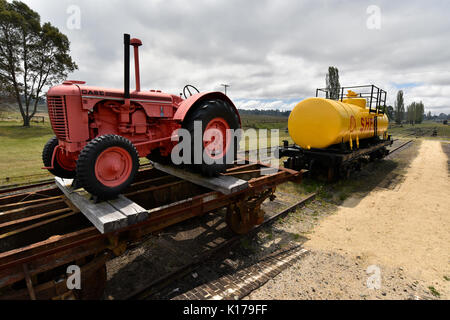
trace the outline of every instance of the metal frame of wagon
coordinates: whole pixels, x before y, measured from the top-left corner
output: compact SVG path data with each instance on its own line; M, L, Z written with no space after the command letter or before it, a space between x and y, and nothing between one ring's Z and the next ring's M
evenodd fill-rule
M65 283L65 270L61 273L61 268L74 262L81 267L82 272L87 278L82 280L89 288L80 297L89 298L101 289L102 283L95 283L107 275L102 273L107 260L124 252L130 243L139 242L142 237L184 220L236 204L243 206L253 203L256 208L249 208L251 214L258 215L261 202L272 195L277 185L290 180L299 180L303 173L279 167L275 174L260 175L260 170L269 167L261 163L251 163L247 162L229 169L226 174L235 176L248 181L249 187L244 190L227 195L206 189L191 197L149 209L149 219L111 233L102 234L93 226L87 226L75 231L52 236L47 239L8 250L0 253L0 299L44 299L73 297L73 292L67 289ZM72 206L57 188L48 188L43 190L6 196L0 198L0 217L5 212L20 210L25 213L29 211L32 218L33 210L50 208L50 212L56 210L51 206L60 201L65 201L68 209L59 216L51 216L45 221L45 211L43 219L32 226L54 219L62 218L58 223L64 224L64 216L73 217L80 214L76 207ZM148 197L157 191L170 193L171 188L190 183L178 178L167 178L168 182L158 186L151 185L157 180L162 181L169 175L163 175L147 180L137 181L126 196L141 195ZM25 228L11 229L5 234L0 233L0 241L6 241L8 234L17 232L25 237L32 231ZM139 172L143 175L155 169L145 169ZM0 224L8 227L8 221ZM2 208L12 210L1 212Z

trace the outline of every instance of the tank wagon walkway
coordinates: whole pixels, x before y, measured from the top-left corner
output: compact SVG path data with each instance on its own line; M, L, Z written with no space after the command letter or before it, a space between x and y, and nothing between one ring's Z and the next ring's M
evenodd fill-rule
M443 151L440 142L423 140L418 155L410 164L404 181L393 190L385 189L375 189L358 203L351 198L344 202L335 214L327 218L314 230L305 246L316 260L308 259L299 262L289 271L295 274L296 280L292 279L292 275L281 276L271 284L279 288L280 295L275 294L270 298L281 299L318 298L343 298L358 299L362 297L373 298L427 298L427 294L417 297L417 291L409 290L408 285L437 289L441 298L450 298L450 234L449 196L450 182L448 174L447 157ZM366 273L367 268L372 265L378 266L381 273L381 288L377 290L368 290L366 283L371 274ZM394 277L409 284L400 288L410 293L401 295L395 291ZM253 293L251 299L263 298L257 291ZM309 291L309 296L298 291ZM296 266L298 271L292 271ZM337 258L332 261L333 256Z

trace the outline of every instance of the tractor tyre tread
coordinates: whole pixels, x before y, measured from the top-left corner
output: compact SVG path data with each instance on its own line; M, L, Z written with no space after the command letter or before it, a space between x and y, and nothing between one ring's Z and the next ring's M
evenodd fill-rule
M76 171L78 181L83 188L90 193L102 199L111 199L115 197L127 188L133 181L139 167L139 155L134 145L127 139L119 135L107 134L108 135L99 136L90 141L82 150L78 158ZM97 178L95 174L95 165L98 155L103 151L110 147L114 147L115 146L121 147L129 152L133 161L132 170L127 180L118 186L114 187L109 187L102 184Z
M42 156L42 160L45 167L51 167L52 158L54 150L58 145L58 140L56 136L54 136L48 140L43 149ZM58 177L71 179L75 178L76 171L70 171L65 169L60 166L55 158L53 166L53 169L48 169L49 172Z
M235 130L240 128L239 118L236 112L226 101L219 99L213 100L206 100L202 102L193 110L189 113L183 121L182 126L190 132L191 136L191 150L194 151L194 121L212 120L213 118L220 117L224 118L227 122L230 128ZM218 175L220 173L225 172L228 166L225 162L221 164L219 163L207 164L202 161L202 164L194 164L190 165L197 171L199 171L204 175L209 177ZM233 158L236 159L238 145L239 141L235 141L233 150L234 154ZM192 153L191 160L193 164L194 155ZM202 131L205 129L205 124L203 124Z

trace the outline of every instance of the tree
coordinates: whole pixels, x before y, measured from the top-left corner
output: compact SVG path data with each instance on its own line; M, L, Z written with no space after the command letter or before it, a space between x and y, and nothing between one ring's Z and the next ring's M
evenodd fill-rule
M326 98L335 99L339 99L340 89L339 77L339 73L338 68L331 66L330 66L328 70L328 74L326 76L326 82L327 94L331 95L330 96Z
M414 123L418 124L422 122L423 121L424 113L424 105L422 101L418 102L412 102L407 108L407 120L410 124L414 124Z
M422 123L424 116L424 105L422 101L421 101L417 103L416 104L415 117L414 119L415 123L419 123L418 124Z
M396 117L395 120L397 124L400 124L404 117L405 108L404 107L403 91L401 89L397 94L397 98L395 104L395 113Z
M413 125L415 121L416 113L416 102L412 102L411 104L407 106L407 122Z
M427 120L431 120L432 119L432 115L430 110L427 115Z
M30 126L30 120L36 112L38 102L42 98L44 86L51 86L66 78L68 73L78 68L70 56L70 42L66 36L48 22L41 25L39 14L20 1L9 3L4 0L0 0L0 81L5 81L12 90L19 107L23 120L23 126Z
M4 79L0 79L0 103L5 102L9 102L14 101L14 98L13 89Z
M394 108L391 106L387 106L386 108L386 112L388 119L392 121L394 118Z

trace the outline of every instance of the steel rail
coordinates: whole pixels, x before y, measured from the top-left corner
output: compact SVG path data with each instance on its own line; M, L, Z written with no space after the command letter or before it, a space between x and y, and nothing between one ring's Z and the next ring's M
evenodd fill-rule
M33 276L57 268L58 266L88 255L94 255L105 250L112 250L115 255L120 255L127 245L139 240L142 236L159 230L192 217L214 211L247 196L257 195L263 191L273 188L283 182L296 179L299 172L288 172L284 170L280 170L272 175L260 176L256 174L248 174L249 188L233 194L226 196L216 191L200 191L182 201L174 202L169 205L155 203L156 207L150 206L148 210L152 213L150 218L138 224L130 226L112 234L101 234L92 226L82 223L81 214L78 209L67 203L62 195L56 194L57 188L26 192L19 195L8 196L0 199L4 200L0 208L0 226L2 230L0 238L14 237L9 241L14 244L16 239L22 242L16 247L4 247L0 255L0 287L4 287L24 279L23 265L28 263L29 274ZM167 175L162 175L156 170L142 172L139 180L131 186L126 195L142 198L144 192L152 190L166 190L171 192L179 188L181 184L189 182ZM53 223L68 226L68 230L48 238L43 237L39 228L46 228L44 232L50 235L55 232L49 227ZM249 163L232 168L235 174L239 174L255 164ZM47 198L36 198L37 193ZM29 239L24 242L20 239Z
M410 140L406 142L392 150L389 150L389 154L391 154L397 151L413 141L414 140Z
M220 253L232 247L241 239L255 234L265 227L273 223L284 216L302 206L307 202L315 197L317 193L312 193L305 198L289 207L274 215L253 229L248 234L242 235L237 235L225 241L216 247L195 257L193 261L153 281L143 288L138 289L126 297L127 300L140 300L145 299L161 291L165 287L177 280L185 276L207 262L209 260ZM409 140L393 150L389 153L393 153L397 151L413 141L414 140ZM257 152L260 150L248 150L241 153ZM269 148L265 148L267 151ZM232 174L233 172L228 173Z
M47 179L35 182L20 184L10 185L4 186L0 186L0 197L3 197L5 195L10 194L28 189L41 188L46 186L50 186L54 185L54 180L53 178L51 179ZM151 166L149 163L148 164L144 164L139 167L140 170L145 169Z
M237 235L225 241L216 247L195 257L193 261L181 267L176 270L153 281L146 286L135 291L125 298L129 300L138 300L145 299L157 293L170 284L188 274L198 268L212 258L227 249L229 249L241 239L255 234L265 227L273 223L284 216L302 206L307 202L315 197L317 193L312 193L305 198L271 217L258 226L252 229L248 234L242 235ZM390 152L390 154L395 152L412 142L414 140L409 140ZM258 149L254 150L243 151L242 153L256 152L261 151ZM228 174L234 173L233 171ZM267 151L269 148L265 148Z
M309 201L315 198L318 193L313 193L308 195L303 199L269 218L259 225L252 229L249 233L242 235L236 235L220 244L216 247L205 252L195 257L193 261L153 281L148 285L133 292L124 299L129 300L139 300L144 299L156 293L169 284L183 277L199 267L216 255L232 247L240 240L246 237L253 236L263 228L273 223L277 220L285 216L289 213L304 205Z

